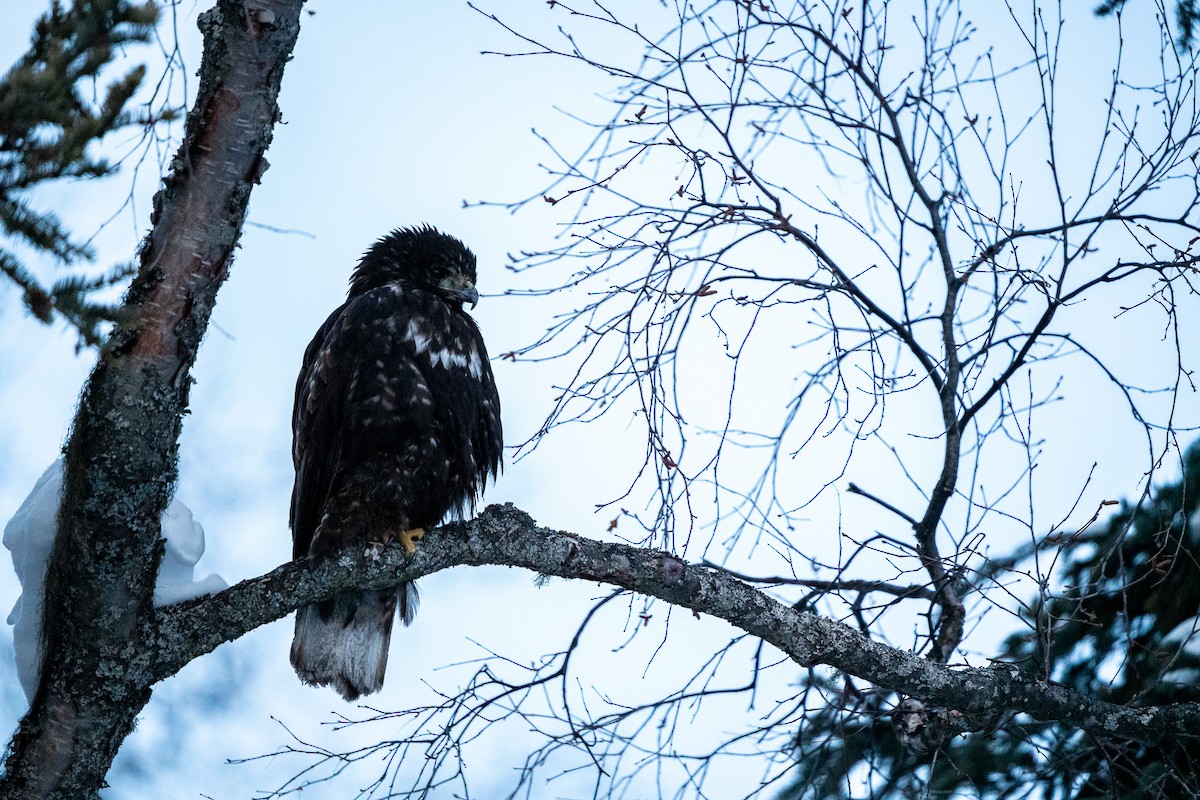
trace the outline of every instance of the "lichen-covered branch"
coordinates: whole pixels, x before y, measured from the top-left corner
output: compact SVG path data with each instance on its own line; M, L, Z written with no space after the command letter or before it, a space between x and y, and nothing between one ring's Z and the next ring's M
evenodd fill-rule
M684 562L665 552L596 541L567 532L540 527L524 512L509 504L491 506L475 520L449 524L428 533L412 557L394 544L374 560L349 549L317 562L293 562L216 595L160 610L153 668L160 679L169 676L191 660L297 608L354 587L384 586L414 579L454 566L502 565L521 567L548 575L608 583L716 617L775 646L802 666L826 664L880 686L974 715L1018 710L1038 719L1054 720L1091 732L1150 742L1181 734L1200 735L1200 708L1194 703L1132 709L1094 700L1068 689L1041 681L1013 666L999 665L989 668L954 668L883 645L836 621L786 605L724 571Z

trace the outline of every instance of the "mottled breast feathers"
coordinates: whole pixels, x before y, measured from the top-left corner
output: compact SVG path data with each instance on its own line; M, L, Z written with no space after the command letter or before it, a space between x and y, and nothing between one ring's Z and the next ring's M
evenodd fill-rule
M499 401L482 337L474 321L464 312L427 291L389 286L371 290L348 301L328 318L309 346L298 381L294 417L294 460L298 467L291 512L295 556L307 554L321 521L322 510L330 493L344 486L362 494L364 502L399 504L403 524L414 528L434 525L449 513L470 510L489 476L494 477L500 469L502 449Z

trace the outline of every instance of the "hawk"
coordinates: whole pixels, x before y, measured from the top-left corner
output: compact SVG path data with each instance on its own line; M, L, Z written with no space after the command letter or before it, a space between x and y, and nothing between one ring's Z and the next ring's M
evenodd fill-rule
M501 469L502 439L499 399L482 336L463 304L477 304L476 258L462 242L430 226L396 230L370 246L352 275L347 301L328 317L307 348L297 382L293 418L295 479L290 514L294 558L318 555L353 543L369 550L397 539L412 553L413 541L448 515L470 512L490 475L493 481ZM376 591L352 591L298 610L290 660L303 683L333 686L347 701L378 690L383 682L396 608L407 625L416 613L418 597L414 583Z

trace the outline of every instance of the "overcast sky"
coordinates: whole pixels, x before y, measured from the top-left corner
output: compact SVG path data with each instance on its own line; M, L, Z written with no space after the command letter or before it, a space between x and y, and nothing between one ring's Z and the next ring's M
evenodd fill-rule
M461 2L309 3L294 60L287 67L280 104L284 115L267 156L271 167L253 194L247 228L197 362L190 417L184 422L178 495L206 529L209 549L198 571L219 573L230 583L267 572L290 557L287 508L291 485L290 418L294 381L304 347L321 321L343 298L349 271L368 244L394 227L428 222L464 240L478 255L481 303L475 313L493 355L524 345L548 326L558 302L488 298L514 285L505 254L550 242L557 222L545 209L514 215L498 208L464 209L463 200L514 200L541 191L547 152L533 132L578 139L581 131L561 110L603 116L595 95L610 88L598 75L559 61L481 55L514 46L502 29ZM228 767L223 761L266 753L290 741L284 727L333 748L344 743L322 724L347 707L330 692L300 686L286 661L293 623L288 617L217 651L161 685L123 753L108 797L240 798L275 786L305 764L281 758ZM431 700L426 681L448 690L474 668L438 669L480 657L490 648L525 662L566 645L584 602L607 593L603 588L557 582L535 589L531 576L514 570L460 570L422 580L423 606L414 626L395 634L385 690L371 704L397 710ZM0 461L0 520L7 520L59 451L94 352L75 350L75 338L60 325L45 328L20 311L17 293L0 285ZM515 502L544 524L601 537L614 514L594 507L619 495L644 450L636 432L619 419L600 430L553 437L530 457L511 465L485 500ZM118 214L95 238L102 264L128 260L143 233L159 167L153 152L142 164L129 207L117 213L131 180L129 172L101 184L61 186L38 197L84 234ZM530 437L546 413L562 367L495 363L509 445ZM24 50L41 2L8 0L0 27L0 65L9 63ZM473 788L486 798L492 782L506 786L523 758L520 736L487 742L493 769L480 771ZM1099 447L1063 448L1072 481L1098 458L1117 463L1144 455L1135 435ZM7 735L25 708L9 654L0 651L0 727ZM195 16L207 4L180 5L177 25L190 93L199 61ZM1139 470L1100 470L1091 497L1119 497L1136 487ZM538 30L557 21L545 2L512 3L511 19ZM709 622L686 629L698 658L731 634L725 626ZM633 648L623 668L604 673L613 685L639 678L655 641ZM1094 441L1094 420L1064 410L1059 434L1079 442ZM0 558L0 608L10 608L19 591L9 563ZM574 796L571 777L536 796ZM712 783L715 792L758 778L756 772ZM613 609L618 642L626 612ZM596 660L611 658L609 642L594 652ZM133 64L154 55L134 50Z
M348 274L367 245L395 227L428 222L466 241L479 258L479 288L485 297L475 312L493 353L516 347L536 335L549 321L487 298L507 287L506 254L552 234L523 228L534 220L494 210L463 210L463 200L512 200L541 188L533 126L561 125L550 101L571 102L593 91L577 72L479 54L508 43L494 24L461 3L309 3L295 57L288 67L280 102L284 117L269 151L269 177L256 189L231 278L223 290L194 373L196 380L182 443L179 497L206 528L209 549L198 571L218 571L231 582L266 572L291 557L286 513L291 484L290 425L292 394L303 348L326 315L344 299ZM291 618L259 631L208 659L221 667L195 665L164 685L124 752L110 797L157 796L238 798L275 785L290 774L290 762L223 767L223 759L258 755L288 741L278 722L308 734L344 704L332 693L301 687L287 663ZM492 569L422 581L423 607L416 625L395 635L386 690L374 699L378 708L408 708L436 667L482 655L469 636L498 649L520 639L524 659L561 647L574 620L546 621L537 610L569 596L592 597L597 588L554 586L535 591L528 575ZM0 431L0 519L8 519L61 446L93 352L75 353L75 339L60 325L46 329L20 312L16 293L0 286L0 404L14 422ZM549 524L599 534L592 501L582 506L567 496L583 483L599 490L608 483L600 458L572 459L571 481L561 481L560 448L554 446L508 469L486 501L513 501ZM131 181L127 174L102 185L69 184L38 198L87 236L118 209ZM550 389L503 361L496 366L509 442L529 437ZM128 260L142 234L159 169L151 153L134 194L136 213L123 212L97 236L101 264ZM42 2L6 3L0 30L0 63L10 63L24 49ZM207 3L180 5L178 27L190 94L199 60L195 16ZM8 653L0 654L5 739L25 707ZM19 591L7 558L0 559L0 607L10 608ZM169 768L151 763L159 749L180 749ZM254 224L297 231L281 235ZM154 54L135 50L133 63Z

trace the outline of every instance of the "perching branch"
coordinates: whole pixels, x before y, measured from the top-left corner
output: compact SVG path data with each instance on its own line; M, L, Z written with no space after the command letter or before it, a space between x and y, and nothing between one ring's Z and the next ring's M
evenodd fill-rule
M1200 708L1196 703L1130 708L1093 700L1066 688L1041 681L1014 666L999 664L990 668L952 668L881 644L829 618L792 608L723 571L686 563L665 552L596 541L567 532L540 527L524 512L509 504L489 506L476 520L449 524L428 532L414 555L408 556L399 545L390 546L375 560L363 558L359 548L349 548L316 563L292 562L258 578L242 582L214 596L160 611L154 657L156 676L164 679L189 661L257 627L283 617L297 607L325 599L350 588L378 587L416 579L454 566L491 564L523 567L544 575L609 583L720 619L777 647L802 666L825 664L889 689L962 712L1022 711L1037 719L1059 721L1085 731L1151 743L1180 734L1200 735Z

